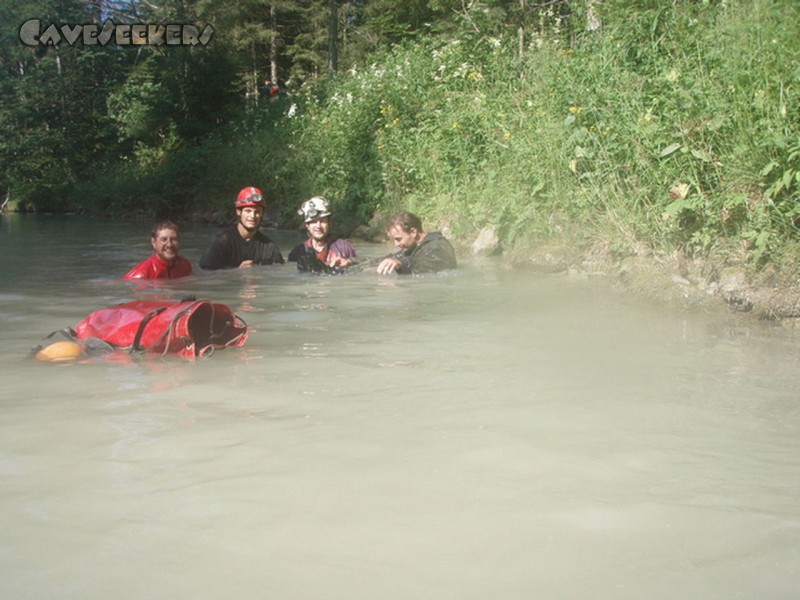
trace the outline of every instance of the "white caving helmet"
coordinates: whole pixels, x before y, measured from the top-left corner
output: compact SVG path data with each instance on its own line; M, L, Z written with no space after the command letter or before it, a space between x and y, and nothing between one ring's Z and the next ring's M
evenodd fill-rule
M304 217L304 221L307 223L315 219L326 217L331 215L329 200L321 196L315 196L304 202L298 211L298 214Z

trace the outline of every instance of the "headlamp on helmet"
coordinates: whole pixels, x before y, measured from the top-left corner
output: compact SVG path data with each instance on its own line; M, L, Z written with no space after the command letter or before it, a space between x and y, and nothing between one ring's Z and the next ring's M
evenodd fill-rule
M265 203L261 189L251 186L242 189L239 193L235 202L235 208L238 209L248 207L258 207L265 208Z
M331 214L329 201L323 197L319 196L316 196L304 202L298 210L298 214L304 217L304 221L307 223L313 220L326 217Z

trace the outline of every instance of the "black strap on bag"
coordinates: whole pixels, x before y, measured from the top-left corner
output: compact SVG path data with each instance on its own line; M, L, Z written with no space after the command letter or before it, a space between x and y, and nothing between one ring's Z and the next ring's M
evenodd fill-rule
M136 352L142 352L146 349L140 345L142 335L147 324L156 316L165 310L166 310L166 307L161 307L152 311L145 316L140 323L134 338L130 351L131 353Z
M190 311L198 303L193 299L194 295L184 296L181 302L191 302L188 306L173 316L169 327L167 327L155 342L150 346L152 347L158 344L167 338L163 354L167 354L169 350L169 339L172 335L174 323L182 316ZM136 352L146 352L147 348L142 347L140 343L144 330L149 321L156 316L167 309L169 307L161 307L152 311L145 316L138 327L137 332L130 350L131 353Z
M58 334L62 334L64 337L70 341L75 341L77 337L77 333L70 327L66 327L52 332L44 339L49 339Z

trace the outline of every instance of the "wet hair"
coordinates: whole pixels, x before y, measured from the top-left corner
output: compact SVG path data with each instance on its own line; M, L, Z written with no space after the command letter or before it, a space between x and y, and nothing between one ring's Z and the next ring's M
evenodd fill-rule
M151 234L151 238L156 238L159 231L163 229L168 229L175 230L176 234L180 235L180 231L178 226L173 222L169 220L165 220L159 222L154 225Z
M407 233L413 228L420 232L423 232L421 219L415 214L408 212L400 212L389 219L387 226L387 231L397 227Z

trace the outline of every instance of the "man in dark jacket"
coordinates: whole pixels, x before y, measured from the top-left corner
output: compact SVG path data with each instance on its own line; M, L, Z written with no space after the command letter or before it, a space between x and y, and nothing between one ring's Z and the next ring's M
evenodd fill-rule
M389 236L400 250L396 253L385 258L379 263L376 271L380 274L412 274L438 271L457 268L457 261L453 247L439 231L429 232L424 231L419 217L409 212L401 212L392 217L387 226Z
M335 237L332 233L332 215L329 201L321 196L315 196L304 202L297 213L304 217L305 227L309 237L305 242L296 245L290 252L288 258L288 262L297 262L298 270L306 272L337 274L342 273L343 269L354 264L356 257L356 250L349 241Z
M259 230L263 217L265 206L263 195L260 189L253 187L246 187L240 191L235 202L237 222L217 234L212 241L211 245L200 259L200 268L212 270L226 268L247 268L257 265L283 263L284 260L277 245Z

